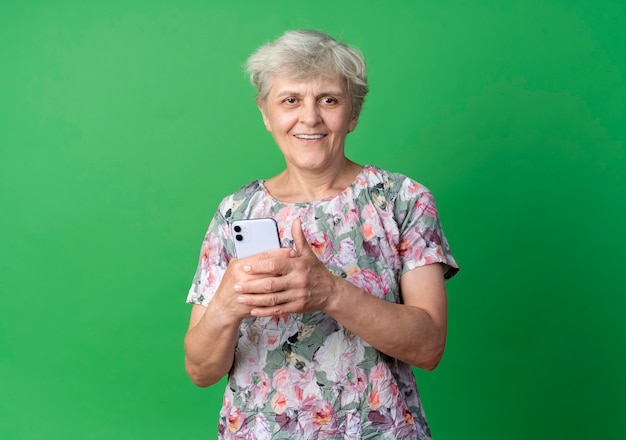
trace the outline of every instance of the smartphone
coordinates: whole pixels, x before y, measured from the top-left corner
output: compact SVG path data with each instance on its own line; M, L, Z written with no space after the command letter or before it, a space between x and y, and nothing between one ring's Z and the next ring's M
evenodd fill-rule
M233 221L231 225L231 233L237 258L242 258L273 249L280 248L280 242L277 223L274 219L268 218L261 218L259 219L246 219Z

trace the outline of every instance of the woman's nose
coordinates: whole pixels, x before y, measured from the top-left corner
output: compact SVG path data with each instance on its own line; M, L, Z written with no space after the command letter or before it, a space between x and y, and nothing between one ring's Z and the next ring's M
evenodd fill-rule
M316 125L317 123L321 121L321 117L318 106L314 103L304 103L301 107L300 114L300 122L307 125L312 126Z

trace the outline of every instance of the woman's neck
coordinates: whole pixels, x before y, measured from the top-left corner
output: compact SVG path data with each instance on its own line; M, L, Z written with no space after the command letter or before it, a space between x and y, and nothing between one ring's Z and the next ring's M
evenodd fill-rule
M299 202L307 202L324 199L335 195L343 191L351 185L363 167L345 158L339 163L322 171L314 170L304 170L289 166L282 172L264 182L266 188L273 197L284 202L294 203Z

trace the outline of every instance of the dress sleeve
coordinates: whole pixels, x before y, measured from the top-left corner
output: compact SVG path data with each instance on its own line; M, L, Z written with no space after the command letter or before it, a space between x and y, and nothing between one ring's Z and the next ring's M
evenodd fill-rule
M399 190L394 205L395 214L399 226L400 238L398 250L402 263L402 274L426 264L444 263L444 275L447 280L455 275L459 270L441 226L434 198L428 189L410 179L406 179Z
M207 306L213 297L220 284L228 264L232 255L232 250L229 249L229 242L230 232L227 221L219 208L210 223L202 244L198 264L192 284L187 297L187 303Z

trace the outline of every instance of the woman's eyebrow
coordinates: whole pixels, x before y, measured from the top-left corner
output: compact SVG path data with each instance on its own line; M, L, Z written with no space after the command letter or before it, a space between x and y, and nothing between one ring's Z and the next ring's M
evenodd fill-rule
M346 93L342 91L337 89L335 90L330 89L316 94L316 97L331 96L345 96ZM276 97L291 96L301 96L303 95L299 92L287 90L285 90L277 93Z
M284 91L278 92L276 96L278 97L289 96L300 96L300 93L298 92L286 90Z

